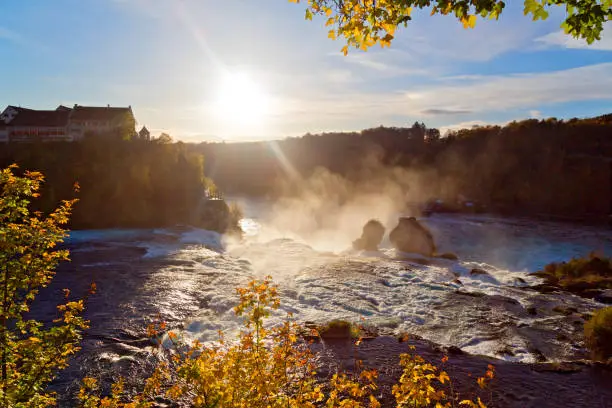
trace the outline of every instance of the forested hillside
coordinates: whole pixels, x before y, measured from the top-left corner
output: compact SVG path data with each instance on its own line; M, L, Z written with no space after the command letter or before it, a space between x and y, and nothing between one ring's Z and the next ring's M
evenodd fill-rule
M71 228L154 227L186 223L197 224L197 211L208 181L203 174L203 156L188 151L183 144L157 143L153 142L109 140L92 137L79 142L68 142L29 144L10 144L0 148L0 169L16 162L22 170L37 170L42 172L46 179L39 204L45 212L57 206L60 200L75 197L79 199L71 221ZM73 187L75 182L80 186L79 192L75 192Z
M538 120L533 119L496 126L477 127L451 132L441 137L438 131L417 123L409 128L375 128L359 132L310 135L273 142L237 143L204 143L194 147L207 157L207 172L222 189L239 194L273 196L279 194L279 185L299 185L299 181L312 176L316 168L323 168L352 182L356 187L392 174L404 190L408 201L424 201L431 198L455 199L459 194L481 202L494 211L518 214L541 214L583 218L605 219L610 212L611 202L612 114L595 118L564 121L555 119Z

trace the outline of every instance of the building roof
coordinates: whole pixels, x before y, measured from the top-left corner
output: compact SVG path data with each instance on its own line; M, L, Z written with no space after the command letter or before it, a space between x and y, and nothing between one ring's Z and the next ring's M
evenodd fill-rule
M0 117L2 122L5 123L6 119L5 114L8 110L12 110L18 113L17 114L21 113L20 112L28 111L32 111L31 109L19 107L12 105L8 105L4 110L0 111Z
M66 126L68 123L69 111L63 111L51 110L53 111L38 110L22 109L16 117L10 122L10 126L37 126L60 127Z
M10 108L17 111L18 112L29 111L33 111L33 110L28 108L24 108L20 106L8 105L6 109L8 109Z
M85 120L96 121L111 121L127 114L133 115L131 107L88 107L75 105L72 111L71 118L73 120L81 121Z

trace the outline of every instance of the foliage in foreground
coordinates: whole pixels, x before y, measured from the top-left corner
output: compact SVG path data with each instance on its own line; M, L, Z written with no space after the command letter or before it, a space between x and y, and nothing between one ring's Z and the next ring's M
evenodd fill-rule
M68 259L68 251L55 249L67 234L62 227L68 220L74 200L62 202L58 208L47 216L37 213L31 213L28 208L32 199L37 197L43 178L41 173L27 171L23 177L15 175L16 165L0 170L0 288L2 299L0 313L0 407L40 407L53 405L55 401L54 395L46 391L46 387L59 369L65 368L69 357L79 350L78 344L81 338L81 331L87 327L87 323L80 315L83 309L83 300L70 301L58 306L59 317L49 326L25 316L40 289L48 285L54 274L54 269L60 261ZM70 293L66 290L66 299Z
M196 407L373 407L381 407L376 370L361 370L353 374L335 373L327 384L317 381L315 357L307 345L299 340L299 327L289 319L279 326L269 329L264 324L272 309L278 309L280 302L276 288L269 277L262 281L251 281L247 288L237 289L241 301L235 308L236 315L244 317L244 326L236 342L226 341L221 332L219 341L209 346L196 342L188 346L173 333L167 333L174 346L170 363L159 366L146 384L144 392L126 402L121 381L113 386L111 396L100 397L98 383L93 378L86 378L78 396L82 407L152 407L154 398L162 396L173 401ZM464 406L482 408L486 406L481 399L459 401L454 392L447 373L416 355L407 352L401 356L402 376L392 390L398 407L449 407ZM486 374L476 381L483 390L494 377L494 368L490 365ZM151 334L159 336L164 328L163 324L150 327Z
M498 19L505 7L505 2L501 0L384 0L307 0L306 19L311 20L315 14L326 18L326 26L330 27L328 38L344 37L348 43L343 49L344 54L348 54L348 45L365 50L378 43L381 47L390 46L398 26L402 25L406 26L412 18L413 9L428 9L432 14L453 15L463 24L464 28L474 27L478 16L490 19ZM566 18L561 26L567 34L586 40L589 44L596 40L600 40L605 22L612 20L612 0L524 0L524 14L532 16L533 20L546 19L552 6L561 6L565 8ZM301 0L289 0L298 4Z
M596 311L588 322L584 325L584 333L587 346L591 351L593 359L605 361L606 360L612 358L612 307L607 307Z

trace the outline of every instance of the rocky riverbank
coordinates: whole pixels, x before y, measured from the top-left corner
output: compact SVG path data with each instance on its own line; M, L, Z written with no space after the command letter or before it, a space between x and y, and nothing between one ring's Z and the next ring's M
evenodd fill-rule
M339 369L355 372L355 361L361 361L364 368L375 368L379 373L380 395L383 407L395 407L391 388L400 376L399 354L413 352L448 372L453 382L454 391L463 397L469 398L477 394L485 401L493 401L489 406L501 408L509 407L612 407L612 367L583 360L568 362L523 364L505 361L484 356L472 355L460 352L453 348L449 349L422 339L412 338L406 342L400 342L396 337L383 336L362 342L357 348L352 342L345 340L327 341L316 346L324 369L320 372L324 378ZM495 366L496 377L489 389L482 391L476 384L476 378L484 374L489 363ZM448 361L442 365L441 359L448 355ZM416 346L414 351L409 350L408 345Z

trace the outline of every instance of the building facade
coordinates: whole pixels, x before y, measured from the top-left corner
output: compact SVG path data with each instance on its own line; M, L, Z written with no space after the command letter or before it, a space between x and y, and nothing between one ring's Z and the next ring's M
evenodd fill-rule
M87 136L100 135L115 135L122 138L131 137L135 136L135 131L136 121L130 106L126 108L122 107L88 107L75 105L71 111L69 123L69 132L72 140L80 140Z
M0 143L4 143L8 142L8 128L4 123L0 121Z
M0 115L0 142L34 142L71 141L80 140L88 136L112 136L120 138L130 138L134 136L136 122L131 107L90 107L75 105L72 109L61 105L56 110L35 110L12 106L8 106Z
M6 125L8 132L8 141L15 142L54 141L69 141L70 139L67 131L68 127L69 112L60 111L24 110L15 115Z

